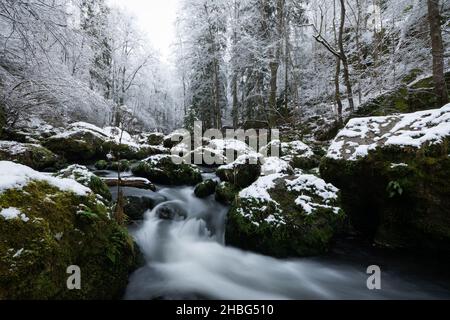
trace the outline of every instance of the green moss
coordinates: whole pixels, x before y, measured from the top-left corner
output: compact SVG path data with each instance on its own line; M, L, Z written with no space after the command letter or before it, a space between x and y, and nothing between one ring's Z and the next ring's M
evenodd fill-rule
M19 219L5 220L0 217L0 232L2 236L0 243L0 299L108 299L120 297L126 285L129 271L134 267L136 254L132 241L125 230L108 218L108 210L102 203L98 202L93 194L85 197L80 197L68 192L63 192L43 182L32 182L20 190L8 190L0 195L0 208L16 207L30 219L26 222ZM81 269L81 290L68 290L66 286L68 275L66 271L69 265L78 265ZM22 248L22 254L14 256Z
M95 163L95 168L98 170L106 170L108 166L108 162L104 160L100 160Z
M5 151L0 150L0 160L13 161L30 167L36 170L42 170L50 168L60 167L63 164L60 158L49 150L41 146L30 144L23 144L23 147L27 149L22 153L15 154L11 154Z
M230 205L234 200L239 191L239 189L235 187L235 186L228 182L221 182L221 183L217 185L215 192L216 192L215 197L216 201L217 201L226 205Z
M358 161L350 161L336 160L325 158L321 165L321 174L325 180L332 183L341 189L343 206L353 226L364 235L378 243L394 247L406 247L448 251L450 240L450 208L446 204L450 196L450 175L449 140L445 140L442 144L425 146L419 150L412 148L401 148L395 147L371 151L367 157Z
M79 162L95 160L95 159L102 158L105 154L102 147L103 139L90 132L79 131L68 137L51 137L44 142L44 146L53 152L64 157L68 162Z
M243 188L247 187L257 180L261 173L261 166L258 164L236 164L231 168L219 168L216 172L217 176L223 181L229 182L234 185L238 188Z
M284 180L279 180L274 188L268 191L274 201L269 201L250 198L236 198L230 211L228 217L226 231L226 240L227 244L277 257L302 256L318 255L327 251L333 238L343 225L344 217L343 212L335 213L332 208L318 208L311 214L305 213L302 208L296 205L295 201L298 196L295 192L287 192ZM319 200L315 192L307 193L301 194L310 196L315 200ZM340 200L336 200L334 204L338 204Z
M207 180L206 180L197 185L194 191L195 195L200 198L204 198L214 194L217 184L217 182L213 180L209 179Z
M434 91L434 85L432 77L422 79L409 86L406 85L418 77L422 71L418 69L413 69L410 74L406 76L404 80L405 84L368 102L363 104L354 114L354 116L379 116L388 115L394 113L402 113L433 109L441 106L436 105L437 100ZM447 83L450 83L450 71L445 74ZM450 88L448 88L449 92L450 95Z
M199 170L191 165L187 164L175 164L169 155L160 159L154 164L142 161L136 166L132 168L133 175L146 178L155 183L159 183L169 185L196 185L202 181L202 177Z
M105 200L110 201L112 200L112 196L109 188L108 187L102 179L96 176L92 176L87 186L95 193L98 194L104 198Z

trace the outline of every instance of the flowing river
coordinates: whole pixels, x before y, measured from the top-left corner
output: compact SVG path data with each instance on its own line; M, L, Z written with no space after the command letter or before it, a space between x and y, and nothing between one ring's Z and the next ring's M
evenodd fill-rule
M152 210L147 211L143 222L130 229L144 256L146 263L131 275L124 299L437 299L450 299L450 279L448 268L429 260L381 253L374 249L351 245L339 245L328 255L316 258L278 259L230 247L224 246L226 216L228 208L217 203L213 196L205 199L195 197L193 187L159 187L156 194L167 199ZM367 267L373 264L379 265L381 269L381 290L368 290L366 283L369 276L366 272ZM171 212L170 219L161 219L161 214Z

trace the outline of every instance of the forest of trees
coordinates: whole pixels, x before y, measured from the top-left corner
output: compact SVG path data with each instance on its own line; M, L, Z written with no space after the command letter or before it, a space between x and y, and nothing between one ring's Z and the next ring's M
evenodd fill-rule
M105 0L5 0L0 2L0 73L1 101L6 111L9 126L13 126L19 121L29 118L25 115L35 114L57 123L66 119L87 121L101 125L118 123L116 108L124 103L133 110L142 126L154 128L173 126L172 109L176 104L171 93L171 85L166 71L162 66L157 55L149 45L148 36L139 31L134 22L134 18L125 11L109 7Z
M1 104L6 112L9 127L35 116L54 123L83 120L100 125L118 124L117 108L125 104L133 111L140 127L167 131L184 125L189 128L195 120L201 120L205 128L241 125L249 120L262 122L271 126L292 122L296 123L314 115L323 115L334 121L342 119L368 101L397 87L434 74L436 95L441 106L448 100L444 74L449 69L449 23L450 5L448 1L426 0L180 0L176 23L177 34L172 47L171 65L164 63L149 44L151 36L140 31L133 16L108 4L107 0L3 0L0 4L0 72Z
M248 120L261 120L271 125L288 121L309 114L326 113L338 118L353 111L365 102L400 85L431 74L433 61L435 74L439 74L436 87L440 95L446 93L443 74L448 65L449 52L444 50L443 42L449 42L449 5L447 1L422 0L193 0L184 0L178 19L177 62L184 89L183 99L187 127L195 119L201 120L205 126L220 128L224 123L236 126ZM433 42L430 41L430 26L432 26ZM433 59L431 53L433 44Z

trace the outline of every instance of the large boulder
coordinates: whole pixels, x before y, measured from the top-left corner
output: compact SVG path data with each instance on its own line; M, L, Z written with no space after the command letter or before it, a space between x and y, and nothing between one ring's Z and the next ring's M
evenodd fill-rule
M344 217L343 213L339 207L339 197L338 190L332 185L313 175L298 173L294 175L278 173L261 177L249 187L239 192L228 215L226 230L226 244L278 257L303 256L320 254L327 251L334 236L338 232Z
M233 162L219 167L216 172L217 176L221 179L221 181L229 182L239 188L243 188L247 187L253 183L260 176L261 172L261 158L257 155L241 155Z
M126 230L113 221L107 208L90 189L70 179L61 179L42 174L22 165L0 161L0 232L1 236L0 247L0 299L113 299L120 298L128 281L128 275L136 266L137 252ZM81 273L81 290L69 290L67 286L69 266L78 266Z
M216 186L215 195L215 200L225 205L231 205L235 199L236 195L239 193L239 189L237 187L232 184L228 182L221 182Z
M101 129L92 125L76 123L70 126L67 131L53 136L49 138L44 142L44 146L55 153L64 157L68 162L87 161L103 158L108 149L104 149L103 146L108 137Z
M78 165L73 165L61 170L54 175L54 177L72 179L85 186L91 189L97 195L101 196L101 200L105 201L105 203L112 200L112 197L108 187L103 180L88 170L88 168L84 166Z
M162 146L154 146L146 144L141 144L127 132L115 127L110 127L100 128L94 125L82 122L72 123L64 132L50 137L43 144L52 151L62 156L70 162L85 162L108 158L109 160L114 159L140 160L156 154L166 154L170 151Z
M448 250L450 246L450 208L447 203L450 198L450 104L440 109L382 117L375 117L351 119L346 126L338 135L332 144L320 167L322 177L341 189L343 205L354 228L377 243L388 246Z
M132 168L133 174L139 177L146 178L153 182L168 185L195 185L201 182L202 178L200 170L194 165L182 163L182 159L175 156L167 155L156 155L142 161L136 166Z
M200 183L196 186L194 190L194 194L199 198L205 198L213 194L214 194L217 185L217 181L212 180L211 178Z
M138 137L138 141L142 144L147 144L153 146L157 146L162 145L164 140L165 136L163 133L157 132L153 132L151 133L141 133Z
M37 170L42 170L55 167L60 165L60 158L52 152L44 147L36 144L22 143L17 142L13 141L0 141L0 160L13 161L30 167Z

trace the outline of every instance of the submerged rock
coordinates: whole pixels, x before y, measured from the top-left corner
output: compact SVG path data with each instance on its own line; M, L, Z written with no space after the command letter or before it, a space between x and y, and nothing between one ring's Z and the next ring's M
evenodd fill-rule
M0 160L13 161L30 167L36 170L42 170L60 165L60 158L49 150L37 144L21 143L13 141L0 141Z
M124 211L127 216L133 221L142 220L146 211L152 209L156 206L162 202L166 201L166 198L154 192L149 190L145 190L132 187L123 187L122 191L125 202L124 207ZM113 200L116 201L117 199L117 188L112 188L111 191L113 196Z
M172 159L176 156L164 155L157 155L140 162L137 166L132 168L132 171L134 175L148 179L155 183L170 185L195 185L202 181L201 171L196 166L188 164L181 163L182 161L180 157L177 165Z
M448 205L450 193L450 104L440 109L383 117L375 117L351 119L345 128L337 135L320 167L322 177L341 189L343 205L353 226L360 232L377 243L388 246L418 248L448 251L450 240L450 209Z
M119 298L127 284L129 273L135 268L137 253L132 240L126 230L111 220L108 208L87 188L70 179L61 179L41 174L27 167L9 162L0 162L0 232L2 239L0 243L0 299L112 299ZM74 264L80 268L82 283L81 290L68 290L66 283L68 278L67 269Z
M327 251L334 236L339 230L343 221L344 215L340 207L338 190L334 186L313 175L298 173L292 176L278 173L259 178L255 183L240 192L235 200L229 213L226 228L226 244L278 257L317 255Z
M166 220L173 220L177 221L181 220L185 220L187 216L187 212L186 211L179 203L175 202L169 202L171 203L166 203L159 205L156 209L156 215L159 219Z

